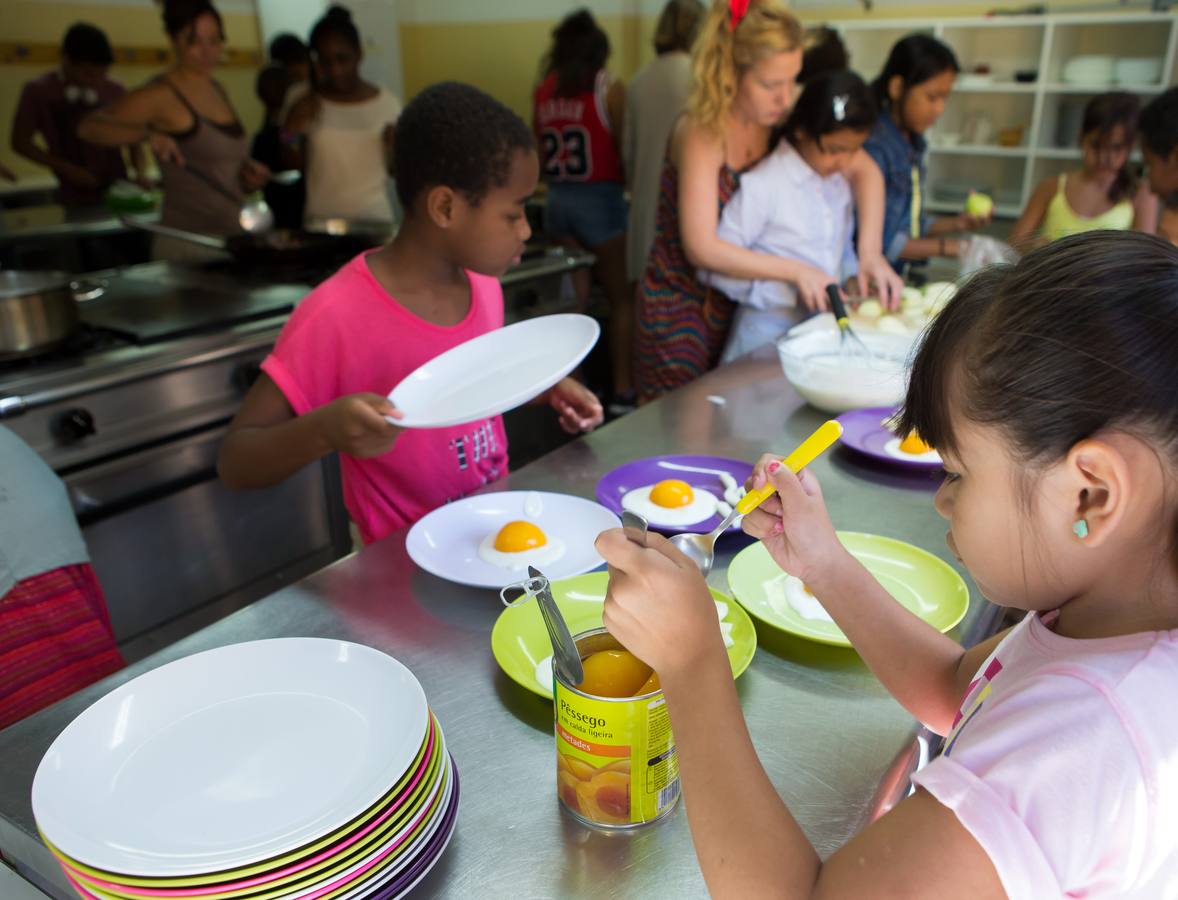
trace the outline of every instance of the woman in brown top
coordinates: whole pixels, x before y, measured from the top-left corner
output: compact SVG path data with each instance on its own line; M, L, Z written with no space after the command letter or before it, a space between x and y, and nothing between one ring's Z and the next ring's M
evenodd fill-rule
M149 140L163 176L164 197L160 223L185 230L221 235L239 232L238 216L243 195L261 187L268 179L270 169L248 157L249 140L222 86L212 76L220 60L225 39L221 16L208 0L164 0L163 21L175 52L175 65L154 80L84 119L78 128L82 139L104 146L118 146ZM156 259L186 260L207 258L211 251L169 238L157 238L154 246ZM196 171L219 183L226 191L215 191Z

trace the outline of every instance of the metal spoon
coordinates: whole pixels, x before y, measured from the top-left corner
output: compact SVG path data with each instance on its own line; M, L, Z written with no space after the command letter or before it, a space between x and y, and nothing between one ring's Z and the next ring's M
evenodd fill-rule
M191 165L186 165L185 170L196 177L224 197L235 203L241 203L239 214L239 224L244 232L257 234L264 233L272 229L275 220L272 211L260 193L253 194L243 200L240 195L232 191L209 173Z
M648 527L647 521L643 516L629 510L623 510L621 518L624 534L633 543L645 547Z
M763 488L746 493L737 503L730 514L714 529L708 534L682 533L669 538L672 544L695 563L704 576L709 574L714 562L714 549L717 538L740 516L751 512L775 492L771 484L766 484ZM835 420L828 420L800 444L782 463L796 474L837 441L843 431L842 424Z
M578 687L584 679L584 668L574 640L553 597L549 580L536 568L528 566L529 579L521 583L506 586L499 593L505 605L512 606L525 601L529 597L536 598L553 650L553 667L567 684ZM524 596L513 600L508 599L509 592L521 590Z
M290 169L272 173L267 182L289 187L301 179L303 175L302 171L297 169Z

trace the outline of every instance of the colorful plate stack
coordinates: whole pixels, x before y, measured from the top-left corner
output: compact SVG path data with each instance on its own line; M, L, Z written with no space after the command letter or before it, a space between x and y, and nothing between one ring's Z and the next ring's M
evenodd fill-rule
M43 838L80 896L105 900L340 900L401 897L419 882L442 854L453 832L459 800L458 776L439 726L414 675L398 661L372 648L338 640L298 638L257 641L218 648L167 664L126 683L88 708L61 733L43 758L33 782L32 807Z

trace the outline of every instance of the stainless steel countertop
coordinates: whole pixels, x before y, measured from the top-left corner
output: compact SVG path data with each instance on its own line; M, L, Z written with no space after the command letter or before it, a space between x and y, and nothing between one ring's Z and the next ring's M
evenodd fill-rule
M455 840L415 897L706 897L682 808L660 823L627 835L592 832L561 813L556 799L551 704L519 688L499 671L490 651L489 632L502 606L494 592L457 586L418 571L408 558L402 531L260 602L1 733L0 849L12 865L56 898L71 897L49 854L37 840L28 793L37 764L56 735L86 706L118 684L170 660L227 643L275 636L320 636L360 641L392 654L416 672L443 727L461 773L463 793ZM915 725L853 653L760 629L761 643L752 665L737 684L757 750L776 786L824 857L861 826L891 760L912 744ZM824 419L789 390L773 354L762 352L723 369L514 473L491 489L542 489L592 497L598 477L615 466L638 457L667 453L708 453L754 459L764 450L788 451ZM931 505L935 481L865 467L843 448L814 463L837 527L894 536L926 548L960 570L944 544L945 525ZM978 629L994 610L972 587L970 613L955 634ZM726 564L747 538L722 540L712 584L726 590Z
M0 210L0 243L27 240L41 240L68 237L97 236L129 233L133 230L119 220L118 214L102 206L75 210L71 210L56 204ZM151 223L157 222L159 217L158 210L135 214L135 218Z

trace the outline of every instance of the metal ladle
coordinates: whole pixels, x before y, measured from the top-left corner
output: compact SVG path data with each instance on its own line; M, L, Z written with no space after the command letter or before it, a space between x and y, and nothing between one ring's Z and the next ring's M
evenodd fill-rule
M552 594L549 579L534 567L528 566L529 580L506 586L500 590L500 596L506 606L511 607L524 602L530 597L535 597L548 633L553 650L553 667L567 684L578 687L584 680L584 668L574 640ZM523 596L509 599L509 594L522 590Z
M670 542L697 565L703 575L708 576L714 563L714 549L717 538L740 516L751 512L776 491L768 482L763 488L746 493L719 525L708 534L684 533L671 537ZM782 463L795 474L799 472L838 440L844 430L838 420L828 420L803 441Z
M241 203L238 222L243 231L254 234L260 234L270 231L274 224L273 212L259 192L243 199L207 172L187 164L184 169L224 197L235 203ZM277 173L284 176L286 173Z

